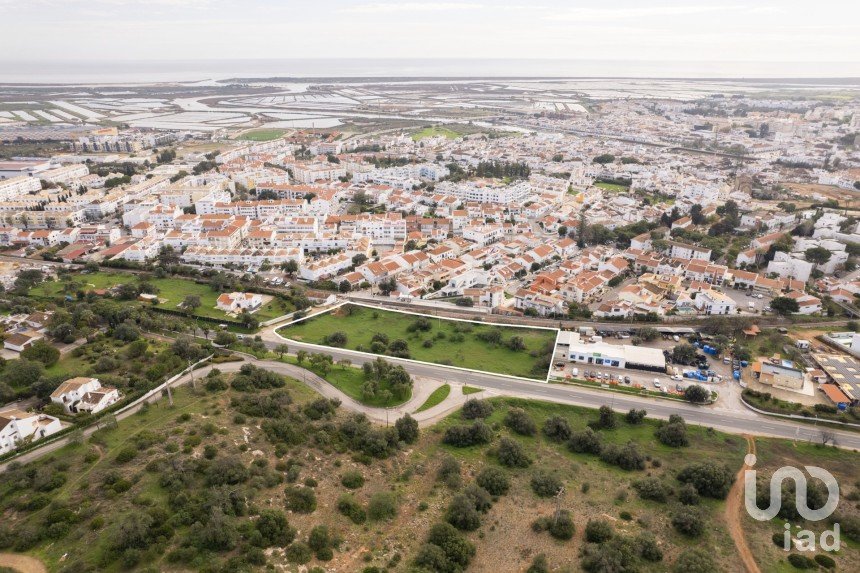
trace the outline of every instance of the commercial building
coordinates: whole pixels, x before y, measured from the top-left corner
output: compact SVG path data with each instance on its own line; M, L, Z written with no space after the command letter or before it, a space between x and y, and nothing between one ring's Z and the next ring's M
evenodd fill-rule
M666 372L666 360L662 351L658 349L628 345L618 345L610 344L600 341L588 342L583 340L578 332L562 331L558 338L558 344L564 351L571 362L659 372Z

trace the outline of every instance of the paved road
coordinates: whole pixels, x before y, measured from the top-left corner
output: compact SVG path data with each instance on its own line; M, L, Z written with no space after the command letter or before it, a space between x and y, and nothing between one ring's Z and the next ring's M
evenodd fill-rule
M688 423L710 427L732 433L768 436L815 442L821 442L823 428L807 424L784 421L760 415L748 410L730 411L716 409L711 407L644 397L633 396L582 387L550 384L487 373L462 371L439 365L424 364L386 356L387 360L402 364L411 375L442 380L484 388L499 394L597 408L606 404L621 412L634 408L645 408L651 417L666 419L673 414L681 414ZM860 433L827 428L828 432L834 436L837 445L844 448L860 450ZM335 348L324 348L324 352L333 356L335 361L346 358L358 365L375 358L350 350ZM284 342L271 328L260 333L267 346L271 347ZM300 350L321 352L318 346L289 340L290 354Z

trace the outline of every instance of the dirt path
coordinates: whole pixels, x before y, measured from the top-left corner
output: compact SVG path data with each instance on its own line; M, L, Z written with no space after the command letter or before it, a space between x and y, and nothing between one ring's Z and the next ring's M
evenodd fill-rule
M760 570L747 543L742 523L742 513L744 506L743 496L744 488L744 472L748 467L745 462L737 475L732 488L729 493L726 504L725 515L730 535L747 573L760 573ZM751 436L745 436L748 443L748 453L755 454L756 450L755 439Z
M0 553L0 566L11 568L22 573L47 573L47 569L43 563L38 559L24 555L9 553Z

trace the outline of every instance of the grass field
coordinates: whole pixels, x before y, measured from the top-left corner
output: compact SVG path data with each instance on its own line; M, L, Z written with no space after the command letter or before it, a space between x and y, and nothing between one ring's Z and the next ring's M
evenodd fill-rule
M242 140L258 142L264 142L273 140L281 137L288 131L283 129L259 129L246 132L237 137L237 139Z
M594 186L608 191L617 192L625 192L629 190L629 186L621 185L613 183L603 182L595 182Z
M299 341L327 345L326 337L336 332L343 332L347 337L346 348L384 355L385 349L374 348L372 338L377 334L384 334L392 342L398 340L406 341L410 359L544 380L549 366L549 357L556 338L556 331L481 324L424 317L429 323L429 330L409 330L420 316L391 311L377 310L354 305L346 305L334 311L279 329L280 335ZM518 351L512 350L506 345L512 337L521 337L526 349ZM492 331L500 333L501 343L489 343L478 337Z
M216 303L219 293L213 290L209 285L196 283L192 280L176 278L152 278L147 281L159 289L158 296L162 301L159 306L169 309L181 310L178 306L188 294L200 296L201 306L195 309L194 316L222 319L229 318L226 313L216 308ZM68 275L62 280L45 282L31 289L30 296L53 299L62 298L66 293L74 296L80 290L85 292L93 290L109 289L121 284L139 282L139 276L131 273L101 271L95 273ZM265 303L254 315L261 322L272 319L295 310L291 305L279 299L272 299Z
M439 404L447 398L450 393L451 389L450 385L444 384L432 392L425 402L415 411L417 412L421 412L429 409Z
M424 128L412 134L413 141L420 141L421 139L440 136L450 139L456 139L462 136L462 134L447 127L439 126L430 127Z
M403 398L378 396L367 398L362 394L361 388L364 381L363 372L360 368L342 365L335 365L326 373L314 369L308 360L299 364L295 356L285 355L278 357L275 353L268 351L255 351L251 348L240 343L231 345L231 349L248 353L262 359L278 360L285 363L299 365L314 372L351 398L362 404L375 407L395 407L407 402L411 396ZM390 392L392 387L386 382L380 382L379 390Z

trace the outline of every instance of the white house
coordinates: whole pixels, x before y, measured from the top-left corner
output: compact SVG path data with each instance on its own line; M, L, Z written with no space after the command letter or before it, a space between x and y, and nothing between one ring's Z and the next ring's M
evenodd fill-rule
M234 292L232 293L225 293L220 295L217 300L216 308L228 313L234 313L246 311L253 312L257 310L261 307L263 302L262 295L254 293L246 293Z
M4 348L10 350L17 352L21 352L38 340L45 338L39 333L33 331L26 333L14 333L8 336L4 341Z
M112 387L103 387L97 378L76 377L63 382L51 395L51 402L62 405L67 412L74 413L85 411L96 413L119 401L119 394L117 389Z
M695 307L701 312L710 315L727 315L736 313L737 306L734 300L721 292L712 290L707 290L696 294L694 301Z
M0 454L5 454L15 449L23 442L29 440L37 440L55 433L62 429L60 421L56 418L47 415L30 413L15 409L7 409L0 412Z

